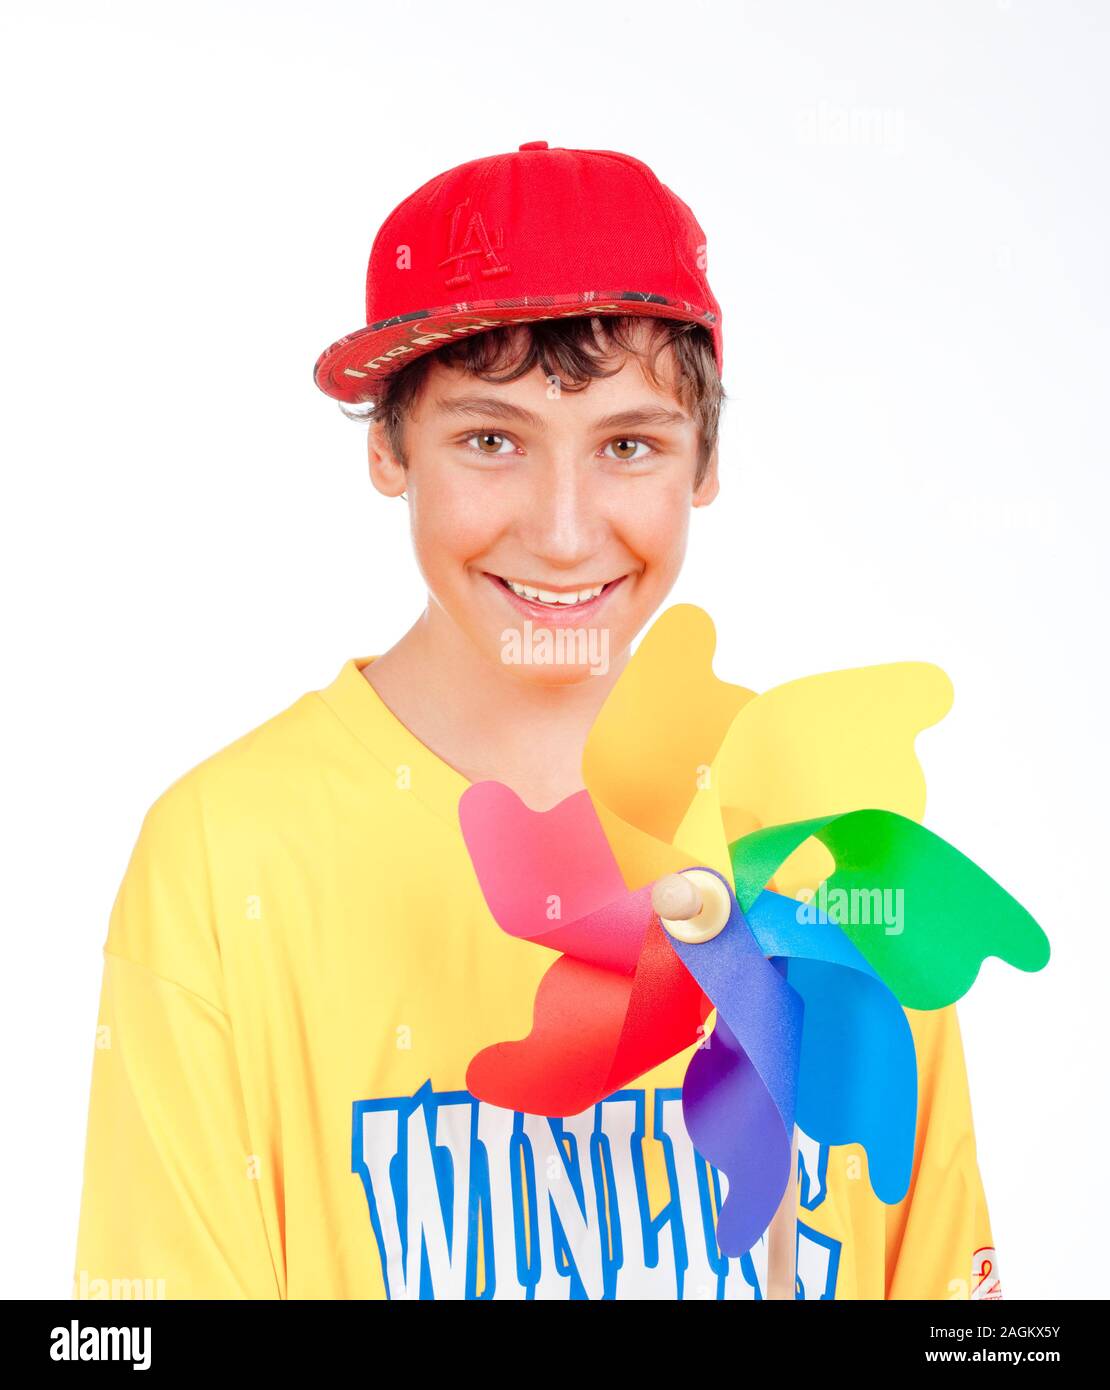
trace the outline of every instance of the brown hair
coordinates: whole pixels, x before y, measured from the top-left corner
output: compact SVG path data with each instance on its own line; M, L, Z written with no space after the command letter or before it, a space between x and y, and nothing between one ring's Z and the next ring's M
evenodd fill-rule
M639 356L653 385L663 386L666 380L658 369L658 356L669 347L673 350L674 392L698 426L698 452L695 487L703 480L717 444L720 413L725 399L709 332L700 324L658 318L579 316L502 326L449 344L421 356L389 377L377 395L364 397L360 407L339 406L350 419L383 423L387 439L396 460L407 467L403 438L404 419L418 399L432 361L438 359L489 382L508 382L522 377L538 365L546 376L558 378L562 389L579 391L595 379L615 374L623 366L619 353ZM636 324L648 326L647 347L635 344Z

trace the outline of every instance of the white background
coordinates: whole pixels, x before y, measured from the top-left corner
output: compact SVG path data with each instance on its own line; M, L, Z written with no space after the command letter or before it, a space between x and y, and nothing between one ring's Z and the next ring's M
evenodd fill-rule
M1108 6L1026 0L931 3L560 3L141 3L5 5L0 36L3 448L5 1016L2 1295L69 1296L101 960L109 910L146 807L193 764L403 633L423 606L403 509L370 489L362 428L313 386L312 365L324 346L362 323L365 263L377 225L401 198L442 169L531 140L633 152L693 206L708 235L710 277L724 310L728 407L722 435L722 497L695 519L691 560L673 597L707 607L719 626L718 674L759 689L813 671L898 659L936 660L954 679L953 713L918 742L931 788L927 822L997 876L1044 923L1055 949L1047 971L1027 977L992 959L961 1008L980 1159L1007 1297L1106 1297L1107 1024L1105 642Z

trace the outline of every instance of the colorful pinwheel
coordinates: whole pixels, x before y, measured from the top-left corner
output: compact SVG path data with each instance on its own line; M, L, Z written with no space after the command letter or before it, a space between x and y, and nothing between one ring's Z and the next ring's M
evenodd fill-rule
M980 868L920 824L925 789L912 740L947 712L952 688L938 667L910 662L836 672L795 681L760 695L719 681L712 672L714 626L700 608L669 608L648 632L610 693L590 733L583 762L585 789L546 812L533 812L500 782L473 783L459 800L461 827L489 909L502 930L559 953L537 988L530 1035L484 1048L469 1063L470 1093L497 1106L550 1117L574 1116L697 1042L683 1083L683 1116L695 1148L726 1176L728 1190L716 1223L718 1245L727 1256L747 1252L767 1229L789 1183L794 1124L820 1143L862 1145L873 1191L886 1204L904 1197L911 1177L917 1106L916 1054L904 1008L938 1009L962 998L989 954L1029 972L1048 962L1048 940L1029 914Z

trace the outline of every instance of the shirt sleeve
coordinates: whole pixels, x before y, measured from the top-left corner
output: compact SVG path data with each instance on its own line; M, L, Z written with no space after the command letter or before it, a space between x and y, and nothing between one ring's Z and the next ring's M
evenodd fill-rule
M176 784L147 814L112 911L104 957L88 1117L74 1287L74 1298L281 1298L278 1266L271 1255L236 1057L232 1024L224 1002L196 802L190 788Z
M989 1215L978 1165L965 1061L955 1004L936 1011L906 1010L918 1055L918 1116L911 1184L903 1201L886 1209L886 1282L888 1299L947 1300L1001 1296L997 1281Z

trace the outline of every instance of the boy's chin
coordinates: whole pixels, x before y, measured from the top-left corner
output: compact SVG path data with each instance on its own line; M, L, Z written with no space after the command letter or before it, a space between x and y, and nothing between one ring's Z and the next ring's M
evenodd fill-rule
M537 666L506 666L506 671L510 678L522 684L538 688L553 688L574 686L606 674L609 668L607 662L599 661L596 666L581 664L572 664Z

